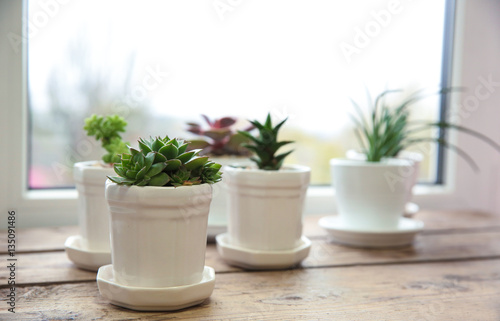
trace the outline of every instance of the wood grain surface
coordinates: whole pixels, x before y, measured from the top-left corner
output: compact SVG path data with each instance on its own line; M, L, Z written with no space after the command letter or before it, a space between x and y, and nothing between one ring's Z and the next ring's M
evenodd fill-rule
M483 259L500 257L500 228L498 232L440 234L422 235L418 237L412 246L396 249L364 249L348 247L313 238L310 253L307 259L302 262L302 267L312 268L313 267L375 265L395 263L428 262L454 260L460 260ZM67 257L65 252L57 251L58 252L22 253L17 255L18 261L17 265L21 268L17 281L18 285L31 284L56 283L78 281L95 281L96 273L78 269ZM229 265L218 255L215 245L211 244L207 246L205 264L214 268L217 273L225 273L242 271L242 269ZM0 268L0 288L8 286L4 281L8 276L9 271ZM2 255L0 260L6 262L8 256Z
M371 266L306 269L266 272L229 273L216 275L216 287L211 297L199 306L175 312L137 312L113 306L100 296L95 282L24 287L18 289L17 311L15 316L5 312L0 312L0 319L5 320L222 320L290 320L294 319L315 320L500 320L500 276L499 271L500 259L465 262L454 262L407 265ZM1 289L0 296L5 298L7 290Z
M96 273L78 269L68 259L64 250L64 242L68 236L78 234L78 227L16 229L16 299L16 315L7 311L7 295L10 291L7 281L9 271L5 267L0 269L0 320L295 320L500 320L500 217L484 213L463 211L447 212L420 211L413 218L424 221L425 229L416 239L412 246L394 249L364 249L348 247L328 242L325 232L316 224L321 216L313 216L304 218L304 234L312 239L311 255L295 269L253 272L230 266L219 256L214 244L207 245L206 264L216 269L216 287L212 296L199 306L169 313L161 312L149 313L132 311L112 305L99 295L95 279ZM6 267L8 257L5 247L0 252L0 258ZM6 244L7 232L0 232L0 243Z

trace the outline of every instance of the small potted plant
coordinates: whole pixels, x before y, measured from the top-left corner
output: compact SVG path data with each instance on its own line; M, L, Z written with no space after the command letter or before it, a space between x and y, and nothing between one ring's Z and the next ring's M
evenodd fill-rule
M259 137L253 137L251 133L240 131L252 142L244 146L256 154L250 159L255 162L256 166L230 166L226 168L225 177L227 183L229 196L228 219L228 233L216 236L218 250L222 257L232 264L252 269L274 269L290 267L297 264L307 256L310 248L310 241L302 235L302 215L306 193L310 179L310 169L304 166L294 165L283 165L283 161L292 151L277 154L278 149L293 142L289 141L278 141L278 132L287 119L274 126L272 124L271 117L269 113L264 125L257 121L250 121L259 130Z
M200 150L186 151L188 144L182 140L172 139L165 137L139 141L140 150L129 148L129 153L122 154L120 162L113 166L117 176L109 176L106 185L106 197L110 210L110 223L112 258L112 264L100 267L97 278L100 293L114 304L137 310L175 310L198 304L210 296L213 290L215 277L213 268L205 266L206 233L208 216L212 193L212 184L221 181L220 165L209 160L208 156L198 156Z
M336 233L335 237L348 244L371 246L377 245L373 238L356 237L344 233L348 231L374 233L385 239L378 245L405 245L411 242L415 234L423 228L422 222L401 218L418 173L418 160L404 154L404 150L413 145L424 142L436 142L455 151L477 170L477 166L471 157L462 150L441 137L418 137L418 133L429 128L454 129L475 136L500 150L500 146L485 136L472 130L444 121L433 122L423 121L409 121L409 106L427 96L421 91L416 92L394 107L385 104L385 96L402 90L388 90L377 96L369 116L365 116L360 106L353 102L357 115L352 117L357 129L356 133L363 152L347 159L331 159L332 183L335 189L339 217L330 217L320 220L320 225ZM441 89L438 94L448 94L452 89ZM397 237L386 238L391 233Z
M206 123L206 127L196 123L189 121L187 131L202 137L198 139L191 139L189 143L188 150L193 149L202 149L199 155L206 155L210 156L212 160L222 165L222 171L225 172L225 167L232 163L250 164L249 158L251 151L242 145L248 143L249 139L244 135L237 131L237 118L233 117L223 117L212 120L207 115L201 115ZM227 208L227 195L225 181L223 181L215 186L214 189L208 224L208 241L215 241L215 235L226 232L227 228L227 220L226 216ZM251 131L254 127L250 124L243 131Z
M211 120L207 115L201 115L209 128L205 128L198 123L190 122L189 121L187 131L192 133L204 137L200 139L190 140L188 149L202 149L201 155L208 155L213 158L220 157L230 158L231 156L236 157L249 157L252 153L242 145L249 141L247 137L238 132L235 128L238 119L234 117L223 117L213 120ZM253 129L253 126L249 126L243 131L249 131Z
M106 176L114 173L112 164L119 160L119 154L127 151L127 144L121 140L120 133L125 131L126 121L118 115L103 116L93 115L86 119L84 128L88 136L93 136L100 141L107 153L103 156L101 161L89 161L74 163L74 179L78 195L78 214L80 235L71 236L66 240L65 247L68 256L78 267L95 271L102 265L109 264L111 260L109 236L109 213L104 195Z

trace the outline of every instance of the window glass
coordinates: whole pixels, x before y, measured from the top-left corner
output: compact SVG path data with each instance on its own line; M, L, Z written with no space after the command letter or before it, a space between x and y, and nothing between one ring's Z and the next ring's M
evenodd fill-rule
M75 162L101 158L100 145L82 131L83 119L94 113L103 114L119 113L129 123L126 138L134 147L138 136L166 135L192 139L193 135L186 131L186 122L202 122L201 113L213 118L225 116L237 116L243 129L247 118L263 120L269 111L276 121L289 117L281 138L295 140L294 152L287 162L312 166L312 184L330 184L328 159L343 156L348 149L358 147L349 113L352 109L350 97L367 108L368 92L374 97L385 89L406 88L408 93L419 88L437 88L441 81L443 34L445 1L428 0L412 1L380 1L282 0L146 1L74 0L66 2L29 2L28 24L29 32L28 72L30 117L29 188L56 188L73 186L72 167ZM436 119L439 114L439 99L429 98L412 108L414 119ZM435 181L437 158L434 149L424 146L425 156L421 171L421 180Z

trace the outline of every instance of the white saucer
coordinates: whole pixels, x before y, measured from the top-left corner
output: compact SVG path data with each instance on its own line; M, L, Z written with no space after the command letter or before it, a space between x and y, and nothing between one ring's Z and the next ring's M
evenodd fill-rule
M419 210L419 206L416 204L412 202L407 202L405 206L404 216L407 217L411 217L416 214Z
M200 304L212 294L215 283L215 272L213 268L206 266L204 268L202 280L196 284L161 288L148 288L127 286L118 284L114 281L114 274L112 264L100 268L97 275L97 283L101 295L115 305L138 311L170 311L177 310Z
M96 271L102 266L111 263L111 251L95 251L83 249L81 243L81 235L74 235L67 238L65 242L65 250L68 257L76 266L83 269L92 271Z
M406 218L400 218L398 229L384 231L362 230L357 230L343 226L338 216L328 216L320 219L318 223L320 227L326 229L331 240L346 245L361 247L375 248L388 247L398 247L410 245L413 242L415 235L423 230L424 224L422 221Z
M261 251L244 248L230 244L228 233L225 234L220 234L216 236L217 248L219 253L225 261L233 265L248 269L252 269L256 270L261 269L283 269L296 265L308 256L312 242L307 237L302 236L300 245L291 250L275 251Z

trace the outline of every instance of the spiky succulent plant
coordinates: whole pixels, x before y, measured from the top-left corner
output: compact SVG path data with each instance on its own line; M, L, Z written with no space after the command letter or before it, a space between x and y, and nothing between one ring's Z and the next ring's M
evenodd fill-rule
M144 186L182 186L197 185L205 183L213 184L221 180L220 164L215 163L209 160L208 156L198 156L199 149L186 152L188 143L182 140L166 136L165 138L158 137L147 140L140 138L138 142L141 150L139 150L129 147L130 154L125 153L121 155L121 161L113 166L119 177L107 177L112 181L118 184Z
M293 141L284 141L278 142L278 132L287 119L285 119L273 128L270 113L269 113L264 124L262 124L255 120L250 122L258 129L259 133L258 137L255 137L249 133L244 131L240 131L238 132L251 140L252 144L244 144L243 146L255 153L255 157L249 158L256 163L259 169L268 170L280 170L284 160L293 150L276 155L278 149L287 144L293 143Z

